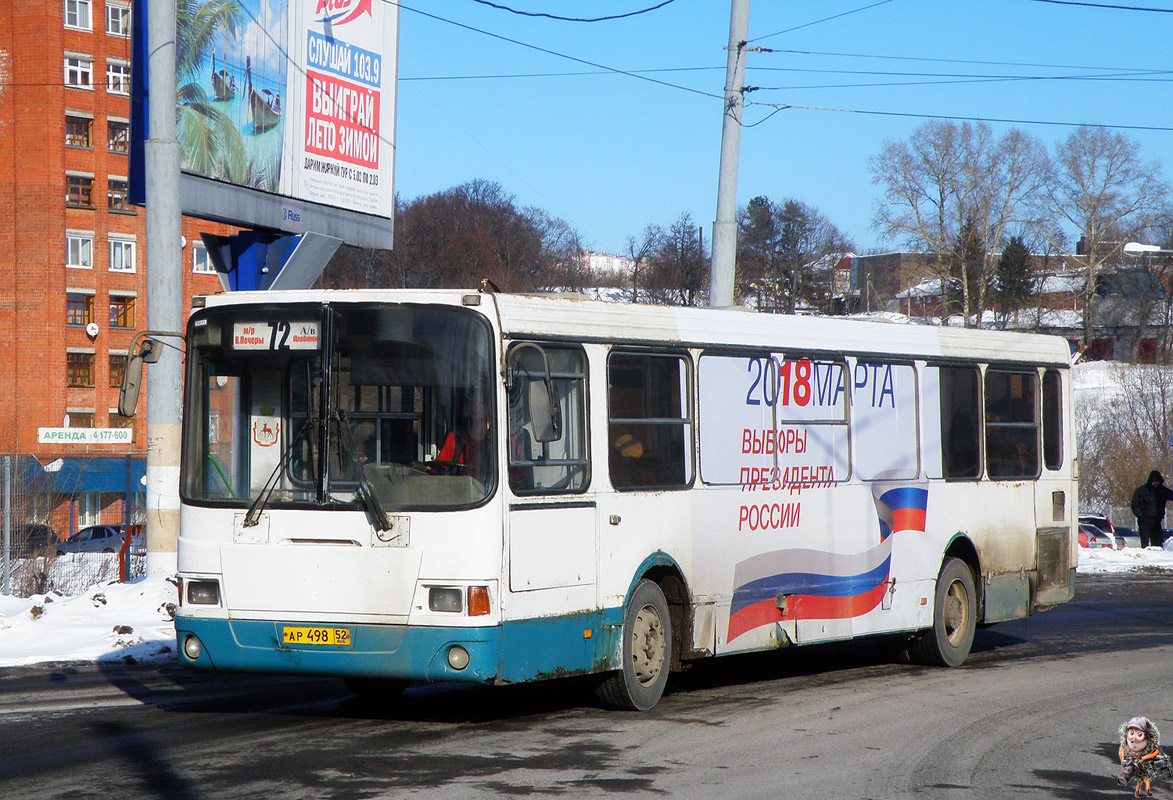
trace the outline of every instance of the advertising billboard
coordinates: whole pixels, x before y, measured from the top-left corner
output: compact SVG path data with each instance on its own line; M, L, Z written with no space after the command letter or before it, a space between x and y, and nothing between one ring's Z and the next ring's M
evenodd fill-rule
M370 0L177 0L177 135L182 153L181 204L184 213L231 223L298 233L311 231L341 238L350 244L390 248L392 228L398 20L398 5Z

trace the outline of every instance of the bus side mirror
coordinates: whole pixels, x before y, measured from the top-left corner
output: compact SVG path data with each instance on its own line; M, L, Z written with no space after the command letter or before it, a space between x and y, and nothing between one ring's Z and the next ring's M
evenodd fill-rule
M149 337L153 335L183 338L183 333L159 331L144 331L136 334L131 346L132 355L128 358L120 388L118 407L118 415L129 418L135 416L140 392L144 363L156 363L161 356L163 346L161 342Z
M118 405L118 412L121 417L135 417L143 370L144 357L138 354L133 354L128 360L121 384Z
M561 416L559 408L550 387L545 381L535 380L528 383L528 399L529 412L534 438L540 442L547 442L556 441L561 438Z

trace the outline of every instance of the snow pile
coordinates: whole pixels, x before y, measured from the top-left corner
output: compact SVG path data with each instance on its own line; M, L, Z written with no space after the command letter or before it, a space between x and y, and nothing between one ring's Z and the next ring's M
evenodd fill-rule
M174 627L171 614L177 598L175 586L167 576L152 576L125 584L114 583L94 585L82 594L70 598L55 592L22 599L0 594L0 666L19 666L45 662L123 660L132 662L175 659Z
M10 585L12 594L24 596L48 592L72 596L85 591L91 586L117 580L120 572L119 556L112 553L69 553L52 558L40 557L13 560L10 572ZM130 556L131 578L142 573L144 556Z
M1077 572L1088 574L1159 570L1173 570L1173 549L1165 549L1150 547L1145 549L1126 547L1120 550L1114 550L1106 548L1081 548L1078 552L1078 563ZM1165 546L1173 548L1173 538Z

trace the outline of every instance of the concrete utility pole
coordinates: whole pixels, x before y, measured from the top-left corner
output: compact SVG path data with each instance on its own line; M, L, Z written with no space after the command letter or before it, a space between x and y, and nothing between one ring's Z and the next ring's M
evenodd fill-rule
M148 329L180 332L183 328L181 246L182 231L179 199L180 147L176 137L176 4L172 2L150 2L148 17L149 138L144 145L146 184L150 193L146 203L146 261ZM147 369L147 413L146 526L148 571L174 571L179 524L179 483L182 359L178 353L169 351Z
M713 229L709 305L713 307L727 307L733 304L737 233L736 226L736 192L742 115L746 49L748 32L749 0L732 0L728 50L719 181L716 218Z

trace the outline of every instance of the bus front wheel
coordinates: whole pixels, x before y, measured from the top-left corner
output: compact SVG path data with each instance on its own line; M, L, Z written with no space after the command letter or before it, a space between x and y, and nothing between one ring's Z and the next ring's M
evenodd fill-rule
M663 694L669 673L672 637L671 622L667 601L660 587L654 581L642 580L636 586L627 602L622 633L623 641L621 669L607 675L598 688L597 695L607 707L623 710L648 710L655 706Z
M936 584L933 627L919 634L909 652L920 663L943 666L958 666L965 661L970 651L976 626L976 591L972 572L964 561L951 557L945 559Z

